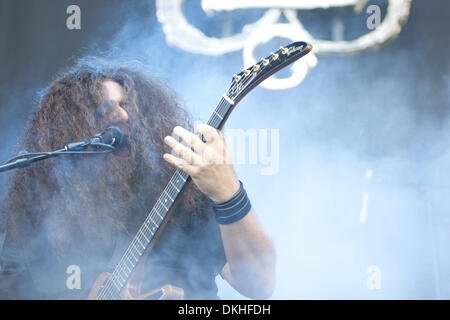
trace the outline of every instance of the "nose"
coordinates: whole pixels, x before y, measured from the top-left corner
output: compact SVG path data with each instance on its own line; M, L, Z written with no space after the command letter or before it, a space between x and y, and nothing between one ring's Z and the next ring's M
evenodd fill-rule
M107 117L108 122L113 123L123 122L127 122L129 118L128 114L126 111L126 110L119 106L115 106L108 112Z

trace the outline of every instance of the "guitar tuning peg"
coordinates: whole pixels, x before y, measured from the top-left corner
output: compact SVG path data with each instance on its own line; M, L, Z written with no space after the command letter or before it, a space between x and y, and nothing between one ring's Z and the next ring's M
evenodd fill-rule
M283 54L287 54L289 51L289 49L282 47L280 47L281 53Z
M253 67L253 71L258 71L260 68L261 67L257 64L256 63Z
M263 58L261 59L263 66L267 66L268 65L270 61L267 59Z
M246 69L244 70L243 71L245 76L248 76L250 73L250 71Z
M278 59L279 55L275 53L272 52L271 54L272 58L274 61Z
M235 82L238 82L241 78L242 77L236 74L234 74L233 77Z

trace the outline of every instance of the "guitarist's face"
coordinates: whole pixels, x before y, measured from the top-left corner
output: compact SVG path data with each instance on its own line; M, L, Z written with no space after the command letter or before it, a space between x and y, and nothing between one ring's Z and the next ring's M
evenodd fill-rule
M102 104L98 108L98 110L109 124L126 123L129 118L127 111L122 107L124 96L123 88L116 82L108 80L103 83L104 93L104 99Z
M123 106L124 102L124 90L117 82L110 80L106 80L103 84L103 101L97 109L97 111L101 116L107 127L108 126L116 126L121 129L125 136L125 140L120 150L116 151L114 154L123 158L128 158L130 155L130 147L127 140L129 133L127 129L127 124L129 120L129 115Z

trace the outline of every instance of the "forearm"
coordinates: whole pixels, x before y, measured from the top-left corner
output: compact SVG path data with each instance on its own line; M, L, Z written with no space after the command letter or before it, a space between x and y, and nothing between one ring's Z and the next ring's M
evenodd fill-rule
M225 225L220 225L222 239L228 264L225 276L230 283L239 291L246 296L253 298L267 298L272 294L275 282L275 252L274 247L271 241L264 231L252 210L243 218L237 222Z

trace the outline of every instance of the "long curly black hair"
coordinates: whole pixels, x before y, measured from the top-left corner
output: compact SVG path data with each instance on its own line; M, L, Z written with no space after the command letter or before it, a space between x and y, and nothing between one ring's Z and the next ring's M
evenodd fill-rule
M103 130L107 125L96 110L103 99L103 83L107 80L113 80L123 87L125 95L122 106L129 115L126 131L130 133L127 139L132 157L126 161L114 155L49 159L17 171L10 177L9 188L2 210L7 218L7 231L18 246L26 246L27 236L38 233L45 233L54 252L61 255L79 240L89 239L107 244L111 242L111 230L122 229L131 234L150 210L174 170L162 160L162 154L170 151L163 141L164 136L171 134L173 127L177 125L192 128L190 117L173 90L164 82L148 74L144 65L138 62L109 61L93 57L87 57L80 60L72 69L63 73L42 92L38 110L32 116L18 144L18 148L33 152L56 150L63 147L62 143L83 140ZM191 182L175 205L171 219L176 222L179 215L189 213L191 219L204 220L209 211L209 202Z

